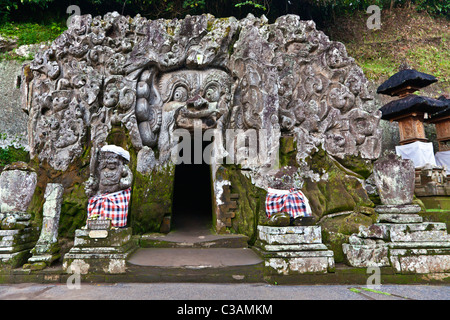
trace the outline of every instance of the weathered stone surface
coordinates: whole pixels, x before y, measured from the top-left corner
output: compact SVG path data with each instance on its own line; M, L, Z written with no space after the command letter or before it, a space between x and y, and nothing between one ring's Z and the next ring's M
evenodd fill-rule
M403 206L381 206L381 212L389 212L389 208L395 213L383 213L379 215L379 222L367 227L361 226L358 234L354 234L349 238L349 242L342 245L343 251L349 264L356 267L383 266L392 266L397 273L425 273L448 272L450 264L450 240L445 223L427 222L422 222L422 217L413 213L400 213L405 210ZM407 212L418 211L412 206L407 206Z
M323 244L277 244L271 245L273 244L267 244L263 242L257 242L255 245L263 249L268 252L286 252L309 251L313 251L328 250L326 246Z
M75 234L74 247L119 247L131 240L132 231L131 228L125 228L121 229L114 229L108 230L108 234L106 239L93 239L89 236L90 230L84 229L76 229Z
M435 273L450 272L450 246L442 249L390 249L390 260L393 267L395 268L396 272L405 274L412 273L426 274L427 273Z
M349 244L343 244L342 247L347 260L350 265L356 267L380 267L389 266L390 264L388 256L388 246L385 244L371 244L367 245Z
M362 226L359 227L359 231L357 235L358 237L363 238L380 239L385 240L389 240L389 229L390 225L386 224L376 223L377 224L373 224L368 227Z
M334 253L321 243L321 228L317 226L274 227L270 226L258 226L258 240L255 245L265 262L265 266L269 271L284 275L304 273L325 273L334 271Z
M10 230L0 230L0 267L15 268L22 266L31 255L30 250L34 247L39 236L39 228L35 227L26 227L26 228Z
M420 212L422 208L418 205L406 204L408 205L380 205L375 207L375 212L382 214L415 214Z
M146 146L144 146L139 152L137 156L137 164L136 169L139 173L146 174L150 173L155 167L156 163L156 159L154 153L152 149Z
M22 109L23 106L22 101L23 97L19 88L24 81L20 81L25 78L22 76L22 66L23 62L15 60L9 60L3 59L0 63L0 91L2 94L0 97L0 104L2 107L0 113L0 130L1 134L0 145L2 147L13 146L17 148L19 147L23 147L27 148L28 144L27 139L27 122L28 118Z
M425 241L423 242L432 241L450 241L450 235L447 234L446 225L443 223L428 223L424 223L414 224L394 224L389 226L390 240L393 242L418 242Z
M22 266L27 260L30 256L29 248L21 251L8 253L0 253L0 267L5 268L16 268Z
M258 237L260 240L269 244L306 244L321 243L321 228L318 226L314 226L304 227L300 226L294 227L278 227L262 226L258 226Z
M6 170L1 173L0 178L0 198L1 206L0 208L1 212L20 211L24 212L27 210L32 198L37 182L37 175L34 171L16 170Z
M126 134L132 156L138 155L137 164L131 169L139 182L151 180L152 173L171 165L171 152L177 143L175 131L182 128L191 132L197 123L202 131L213 128L222 133L229 129L258 134L254 146L258 147L258 160L256 164L246 158L239 165L246 170L246 177L259 188L266 190L278 154L281 134L292 137L290 147L283 149L302 166L298 180L312 179L312 183L320 182L326 202L318 194L313 203L331 204L324 210L329 213L352 209L358 205L371 206L359 179L351 175L338 177L339 191L333 192L334 186L326 187L328 175L321 170L316 172L304 160L317 150L322 149L333 158L345 160L346 156L370 161L377 158L381 149L379 123L381 114L375 109L373 93L368 89L368 81L342 44L331 41L309 21L301 21L297 15L282 16L270 25L265 18L248 17L239 21L232 17L217 19L210 15L189 16L184 19L150 21L140 16L132 18L109 12L104 17L75 16L67 30L45 50L40 51L25 70L30 72L22 88L25 98L24 107L30 115L28 125L31 156L57 170L65 172L78 161L90 159L93 170L97 150L105 144L113 131L119 128ZM158 231L163 217L170 215L171 189L150 197L146 189L133 196L131 214L136 213L132 228L137 232ZM234 217L222 217L220 212L216 212L218 230L225 232L228 227L234 232L242 232L254 239L259 212L248 219L244 215L258 206L243 198ZM237 138L215 144L216 160L235 155L245 147L239 144L243 139ZM224 181L215 182L214 191L225 185ZM212 166L213 180L220 166ZM219 209L222 200L217 196L215 206ZM141 210L142 205L147 203L152 210ZM346 190L341 200L338 195L341 190ZM368 170L357 168L358 175ZM234 144L225 149L231 140ZM136 182L133 187L141 188Z
M40 262L44 262L47 266L60 257L58 243L58 230L61 211L61 205L63 197L63 193L64 189L62 184L54 183L49 183L46 188L44 198L45 196L45 201L43 209L43 219L41 232L38 240L35 246L32 250L33 256L27 261L31 264ZM29 268L25 264L24 268Z
M136 244L131 239L132 232L131 228L108 229L107 238L91 238L89 235L90 230L84 229L80 229L76 230L76 235L74 245L64 257L63 264L63 269L69 273L78 272L81 274L93 273L108 274L118 274L126 272L126 261L129 256L136 248Z
M400 223L404 224L411 223L419 223L423 222L423 218L420 216L416 214L379 214L377 220L378 223Z
M334 269L334 260L327 257L303 257L299 258L292 258L288 259L278 258L271 258L265 261L265 266L270 268L276 271L277 273L285 275L297 274L314 273L326 273L330 270Z
M17 250L16 246L23 245L29 245L34 246L39 234L38 231L40 230L36 227L29 227L29 228L10 230L0 230L0 251L3 248L9 248L6 250Z
M410 160L405 160L392 153L374 162L374 175L375 181L381 201L383 205L403 205L412 203L414 192L415 168L413 162Z

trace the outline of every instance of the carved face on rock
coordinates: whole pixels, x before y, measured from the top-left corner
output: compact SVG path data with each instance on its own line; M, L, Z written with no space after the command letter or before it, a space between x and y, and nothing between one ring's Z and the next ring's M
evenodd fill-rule
M163 112L166 111L178 110L175 114L175 123L178 128L184 128L190 130L194 130L194 123L198 123L203 130L215 128L219 118L229 110L231 97L231 77L225 72L219 69L209 69L207 70L183 70L162 74L159 80L159 90L163 104Z
M118 155L114 153L110 152L101 152L99 158L99 194L112 193L118 191L122 188L120 182L123 176L124 168L124 160Z

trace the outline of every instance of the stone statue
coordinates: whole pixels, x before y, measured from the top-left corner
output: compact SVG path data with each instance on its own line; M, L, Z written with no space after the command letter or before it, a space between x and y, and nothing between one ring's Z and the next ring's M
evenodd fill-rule
M133 147L139 150L144 146L161 149L166 146L172 130L179 128L192 129L194 123L199 123L203 129L216 128L267 129L269 150L278 148L279 132L297 136L299 157L303 159L321 144L333 156L355 155L374 160L380 153L379 113L373 105L373 94L367 90L367 82L361 70L347 54L344 45L330 41L324 34L316 30L313 21L302 21L295 15L282 16L273 24L268 24L264 17L256 18L250 15L239 22L235 18L217 19L210 15L188 17L184 19L148 21L144 17L127 18L116 13L109 13L103 17L79 16L73 18L68 30L55 40L49 49L39 53L26 70L33 75L24 86L29 92L26 109L30 116L29 125L31 153L48 162L54 169L65 171L73 159L82 154L88 129L95 145L103 145L113 124L123 124L130 132Z
M95 195L99 195L108 193L112 193L129 188L131 185L133 176L131 171L127 164L129 163L130 157L128 152L120 147L112 145L106 145L100 149L98 154L97 165L93 170L90 178L86 184L86 193L91 197Z
M127 164L130 160L130 156L128 152L122 148L114 145L106 145L100 149L98 160L98 165L90 179L86 187L86 191L90 197L88 207L88 219L93 219L97 218L104 219L112 219L112 227L122 227L126 226L127 220L128 207L131 191L132 173Z

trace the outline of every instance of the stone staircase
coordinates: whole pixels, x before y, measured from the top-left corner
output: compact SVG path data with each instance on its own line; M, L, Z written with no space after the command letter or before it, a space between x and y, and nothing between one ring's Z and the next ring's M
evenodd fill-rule
M166 235L162 234L150 234L139 236L139 248L127 259L127 272L140 281L160 282L261 282L263 278L263 261L248 245L248 237L234 234L218 235L213 234L206 229L172 231Z

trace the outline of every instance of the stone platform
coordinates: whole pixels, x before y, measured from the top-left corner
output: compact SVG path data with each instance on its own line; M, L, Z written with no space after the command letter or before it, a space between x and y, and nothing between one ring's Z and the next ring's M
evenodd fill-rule
M258 239L255 244L255 248L259 253L265 262L265 266L266 270L269 274L273 272L284 275L310 273L325 273L334 271L334 258L333 251L329 250L322 242L321 231L321 226L296 226L282 227L258 226Z
M63 264L63 269L70 273L79 270L80 274L95 273L118 274L126 273L126 261L131 253L136 249L136 244L132 239L132 232L131 228L123 228L119 229L100 230L78 229L75 232L75 238L74 245L64 257Z
M375 209L379 214L379 222L368 227L360 226L359 233L351 236L348 244L343 244L343 250L350 265L356 267L387 267L392 266L397 273L416 273L420 274L450 272L450 237L447 233L446 223L432 222L422 222L422 218L417 214L421 208L416 205L403 205L399 206L385 205Z
M7 267L14 268L21 266L26 262L31 255L30 251L34 246L39 236L39 228L35 227L28 227L23 229L4 230L0 230L0 267L3 268Z

